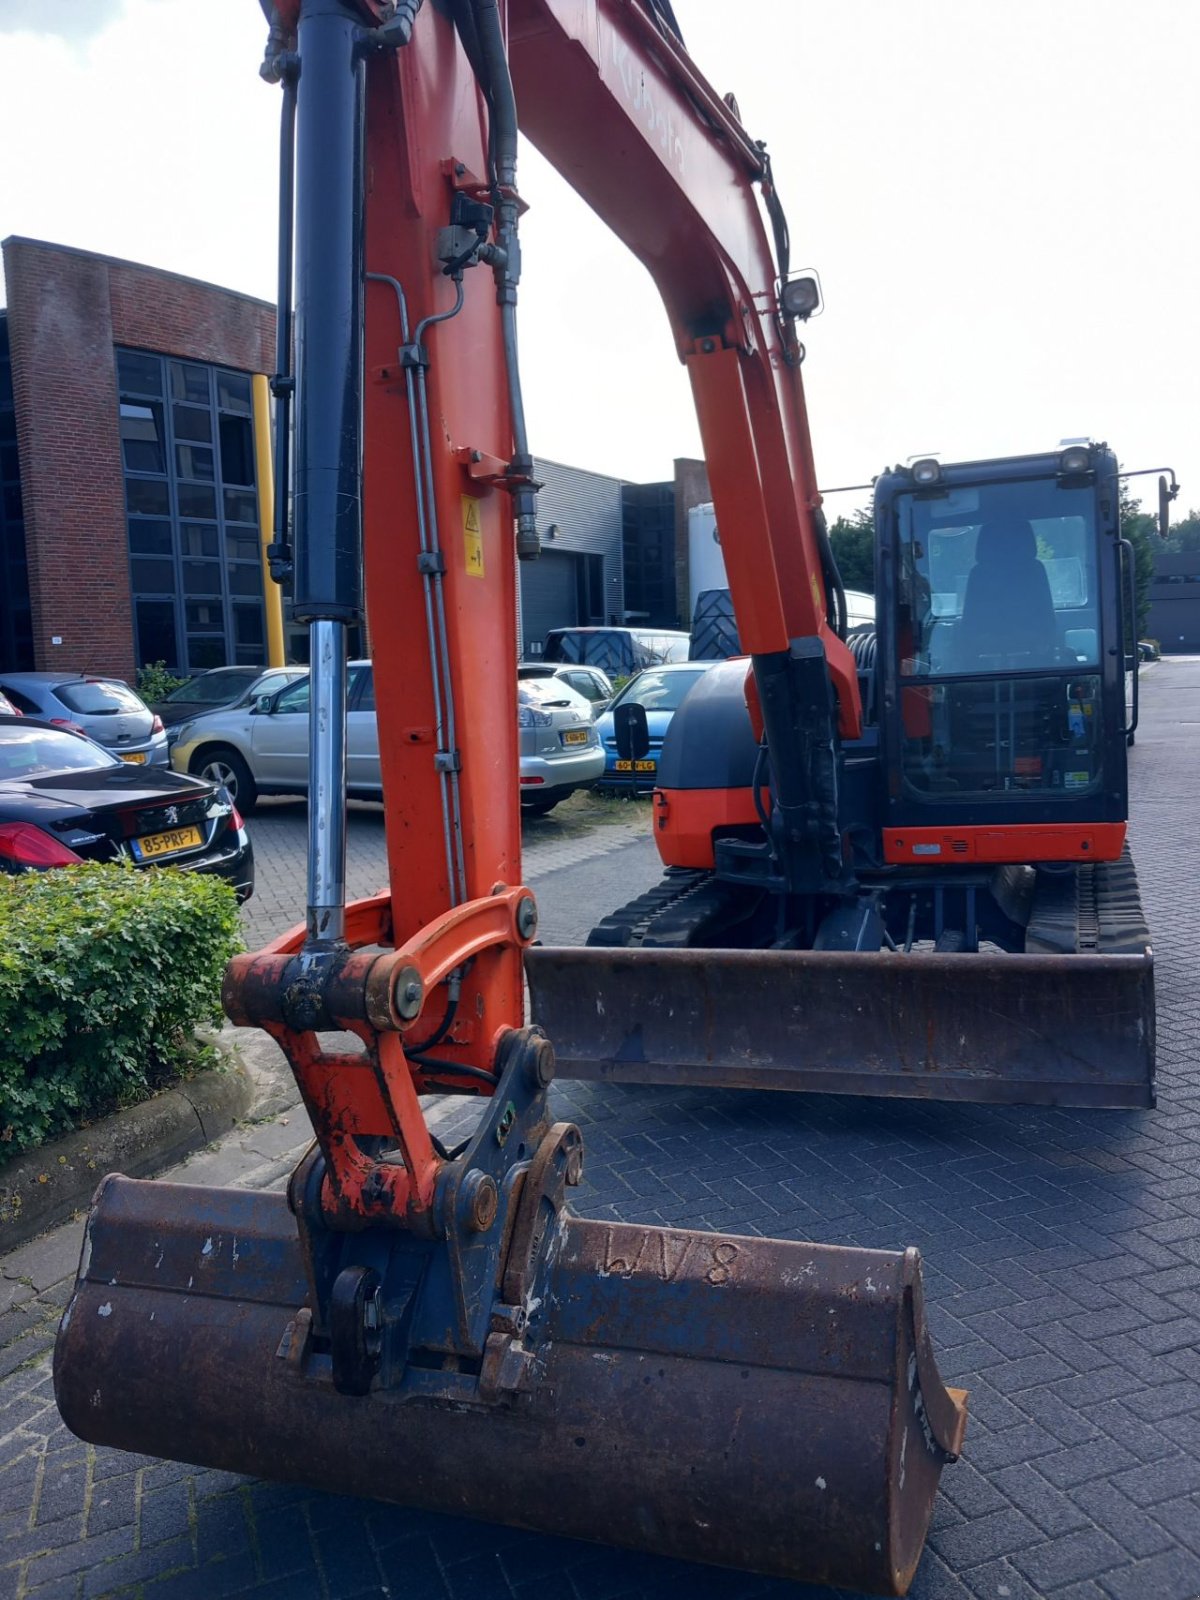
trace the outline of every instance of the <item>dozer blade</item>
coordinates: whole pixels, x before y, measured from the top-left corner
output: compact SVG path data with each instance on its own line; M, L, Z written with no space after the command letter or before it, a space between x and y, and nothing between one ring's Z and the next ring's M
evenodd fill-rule
M89 1222L78 1282L61 1326L55 1357L55 1391L66 1424L83 1440L184 1461L791 1578L889 1594L904 1593L920 1554L942 1465L958 1453L965 1425L965 1396L942 1386L925 1330L918 1253L888 1253L608 1224L559 1215L540 1297L528 1305L523 1378L493 1404L431 1397L431 1381L470 1383L465 1373L412 1363L401 1385L350 1398L334 1391L329 1359L305 1333L307 1284L294 1221L281 1195L190 1188L111 1177L101 1186Z
M534 948L525 953L534 1021L555 1039L558 1076L619 1082L785 1090L997 1103L1127 1108L1154 1104L1154 1020L1152 954L916 954L670 949Z

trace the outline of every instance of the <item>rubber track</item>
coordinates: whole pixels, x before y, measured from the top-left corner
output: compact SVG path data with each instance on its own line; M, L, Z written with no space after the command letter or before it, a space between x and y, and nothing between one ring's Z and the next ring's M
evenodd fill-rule
M1142 954L1151 943L1131 854L1126 846L1118 862L1081 866L1075 873L1056 878L1039 876L1026 934L1026 949L1033 952L1062 953Z
M1026 951L1049 953L1142 954L1151 944L1132 858L1127 845L1118 862L1083 865L1073 874L1039 876L1026 933ZM603 919L588 935L588 946L684 948L700 943L707 929L723 923L745 892L738 886L722 884L709 872L670 869L656 886Z
M705 871L669 868L664 878L650 890L608 915L590 931L586 942L588 946L623 947L641 944L652 920L694 889L711 880L712 874Z

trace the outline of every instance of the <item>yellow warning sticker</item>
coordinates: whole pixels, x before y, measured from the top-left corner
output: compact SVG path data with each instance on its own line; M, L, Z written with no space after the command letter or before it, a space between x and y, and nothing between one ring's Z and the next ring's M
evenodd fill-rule
M484 573L483 546L478 499L463 495L462 500L464 545L466 570L468 575L482 577Z

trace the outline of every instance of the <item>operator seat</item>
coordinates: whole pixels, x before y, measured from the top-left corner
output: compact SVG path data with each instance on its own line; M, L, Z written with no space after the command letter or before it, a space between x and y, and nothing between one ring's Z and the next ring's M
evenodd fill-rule
M1036 537L1028 519L1013 518L985 520L977 536L974 565L968 575L957 633L961 647L956 651L959 671L1055 666L1059 644L1059 631L1046 568L1037 557Z

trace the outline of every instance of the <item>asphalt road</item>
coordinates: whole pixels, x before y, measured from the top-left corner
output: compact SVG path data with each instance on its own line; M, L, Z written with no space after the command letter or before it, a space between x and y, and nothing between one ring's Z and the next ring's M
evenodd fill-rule
M1200 997L1195 978L1200 840L1200 660L1166 660L1145 676L1142 729L1132 759L1135 851L1157 952L1159 1108L1121 1113L872 1102L841 1098L555 1084L553 1109L583 1126L589 1169L575 1208L587 1216L872 1246L919 1245L925 1257L930 1320L943 1376L971 1389L971 1421L964 1458L945 1472L927 1550L911 1592L922 1600L1196 1600L1200 1587ZM674 1594L715 1600L815 1600L819 1591L119 1454L78 1445L54 1413L46 1355L78 1240L67 1230L0 1262L0 1590L3 1597L170 1600L243 1595L258 1600L513 1600L652 1600ZM649 841L620 836L627 818L603 841L567 820L530 841L529 861L548 937L570 940L655 874ZM296 1131L281 1118L188 1165L198 1181L237 1181L255 1186L280 1181ZM302 807L284 816L265 810L254 826L263 865L276 853L299 873ZM379 886L370 821L354 822L354 892ZM281 913L265 892L253 910L265 926ZM293 920L295 884L280 893Z

